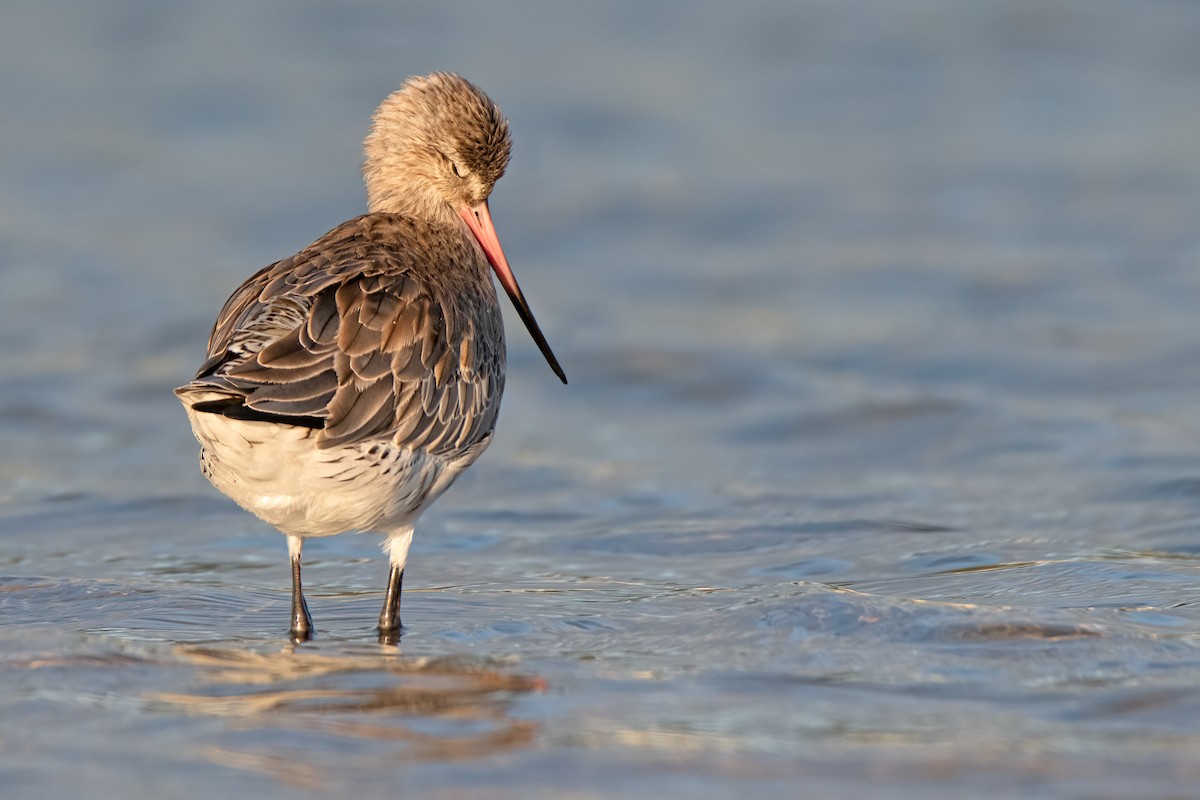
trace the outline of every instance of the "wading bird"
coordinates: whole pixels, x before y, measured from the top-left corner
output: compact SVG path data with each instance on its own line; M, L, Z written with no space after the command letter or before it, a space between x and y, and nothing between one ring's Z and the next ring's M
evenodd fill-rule
M229 296L212 329L206 358L192 381L176 390L201 446L201 470L215 487L286 535L292 570L292 638L308 640L314 630L300 582L303 540L350 531L381 532L391 567L378 627L381 642L394 643L399 635L402 579L417 517L485 450L492 438L505 381L505 347L501 314L489 266L556 375L566 384L566 377L539 328L510 269L492 223L487 198L508 165L511 143L507 120L490 97L458 75L439 73L410 79L378 107L365 146L364 174L369 213L341 224L298 253L261 269Z

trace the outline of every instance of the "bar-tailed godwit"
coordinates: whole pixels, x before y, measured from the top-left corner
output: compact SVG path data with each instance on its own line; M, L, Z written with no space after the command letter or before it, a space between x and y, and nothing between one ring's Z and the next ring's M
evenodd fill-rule
M370 212L337 226L301 252L263 268L232 293L217 318L208 342L208 356L191 382L177 389L201 448L201 471L219 490L286 535L292 570L292 637L301 642L314 630L301 587L301 556L304 539L353 531L381 532L391 568L378 628L381 642L397 641L402 580L417 517L485 450L492 438L505 380L505 346L500 308L488 268L492 268L552 369L565 384L566 378L524 299L495 233L488 205L489 193L508 165L511 146L508 124L497 105L474 85L454 74L437 73L408 81L380 104L365 142L364 176Z

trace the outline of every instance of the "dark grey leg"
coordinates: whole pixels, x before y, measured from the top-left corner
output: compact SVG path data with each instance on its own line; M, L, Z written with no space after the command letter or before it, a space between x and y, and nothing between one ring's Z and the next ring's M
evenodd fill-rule
M304 642L310 640L312 636L313 624L302 590L301 579L301 560L298 552L291 558L292 576L292 590L291 635L294 642Z
M404 569L393 564L390 568L388 583L383 606L379 618L379 640L381 644L397 644L402 626L400 619L400 604Z

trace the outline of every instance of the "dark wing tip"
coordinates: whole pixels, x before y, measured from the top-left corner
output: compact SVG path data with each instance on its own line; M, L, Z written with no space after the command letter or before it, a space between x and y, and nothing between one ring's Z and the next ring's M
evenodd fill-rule
M285 415L259 411L253 409L245 405L240 398L228 398L197 403L191 406L192 410L197 412L218 414L227 418L248 421L257 421L316 429L321 429L325 427L325 422L324 418Z

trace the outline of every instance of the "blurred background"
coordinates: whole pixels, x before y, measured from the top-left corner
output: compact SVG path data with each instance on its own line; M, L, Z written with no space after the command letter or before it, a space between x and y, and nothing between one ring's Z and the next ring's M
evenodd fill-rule
M94 797L426 792L436 796L1180 797L1198 785L1200 732L1200 321L1200 6L1175 0L910 0L611 3L179 2L49 0L0 8L0 775L17 797L55 797L86 784ZM509 326L509 384L495 445L419 525L406 582L404 640L391 652L372 643L386 568L373 536L342 536L307 547L306 586L321 637L294 652L286 643L288 573L282 537L224 499L198 474L195 443L171 389L191 378L220 304L244 278L364 210L360 148L374 107L409 75L454 70L482 86L511 117L515 154L490 204L507 254L571 382L559 386L519 323Z

